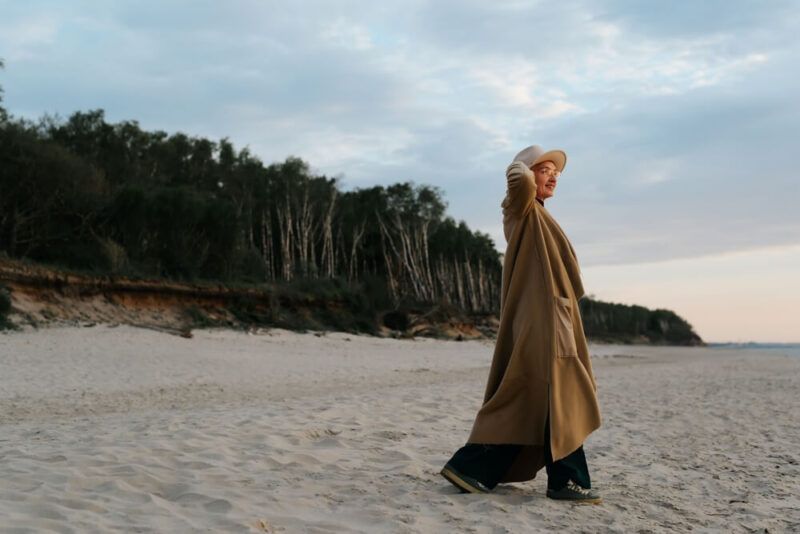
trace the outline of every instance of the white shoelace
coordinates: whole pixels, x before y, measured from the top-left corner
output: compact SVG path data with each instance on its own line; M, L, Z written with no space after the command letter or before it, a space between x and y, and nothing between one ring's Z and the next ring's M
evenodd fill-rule
M570 479L568 482L568 487L572 490L577 492L583 495L588 495L590 494L590 490L582 487Z

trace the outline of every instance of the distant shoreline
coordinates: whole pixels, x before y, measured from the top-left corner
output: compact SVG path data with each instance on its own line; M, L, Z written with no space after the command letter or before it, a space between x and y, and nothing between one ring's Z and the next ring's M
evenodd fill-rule
M763 349L796 348L800 349L800 342L785 342L787 343L779 342L707 342L707 346L711 348L717 347L734 348L754 348Z

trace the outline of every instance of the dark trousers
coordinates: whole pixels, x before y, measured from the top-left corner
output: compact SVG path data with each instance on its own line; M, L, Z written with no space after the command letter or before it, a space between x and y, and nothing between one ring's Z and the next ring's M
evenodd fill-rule
M454 468L461 473L476 479L492 489L497 485L511 466L524 445L512 444L481 444L469 443L459 449L448 462ZM583 447L581 446L567 456L554 462L550 448L549 431L549 420L545 427L545 452L546 470L548 477L547 488L557 490L563 488L570 478L583 488L591 488L591 483Z

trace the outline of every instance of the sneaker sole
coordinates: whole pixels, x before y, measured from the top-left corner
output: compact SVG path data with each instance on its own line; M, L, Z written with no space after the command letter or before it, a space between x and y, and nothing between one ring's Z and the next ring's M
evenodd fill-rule
M458 488L470 493L487 493L486 491L474 486L463 479L450 469L446 467L440 471L440 474L446 478L450 482Z
M580 504L599 504L603 502L602 497L600 497L593 499L578 499L560 498L552 497L548 495L548 499L549 498L553 500L566 501L575 503Z

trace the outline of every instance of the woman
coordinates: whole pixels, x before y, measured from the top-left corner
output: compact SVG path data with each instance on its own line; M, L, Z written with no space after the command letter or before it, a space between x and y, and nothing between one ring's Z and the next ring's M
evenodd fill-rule
M507 243L502 275L500 324L482 407L478 412L466 445L458 450L442 469L441 474L463 492L481 493L491 491L498 483L531 480L543 466L548 474L547 497L585 503L601 503L600 495L592 489L582 443L601 423L596 387L577 301L584 295L577 257L565 234L544 206L545 199L552 197L559 177L566 163L566 154L561 150L544 151L539 145L533 145L521 151L507 168L507 193L502 203L504 232Z

